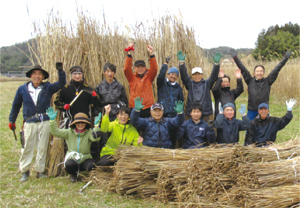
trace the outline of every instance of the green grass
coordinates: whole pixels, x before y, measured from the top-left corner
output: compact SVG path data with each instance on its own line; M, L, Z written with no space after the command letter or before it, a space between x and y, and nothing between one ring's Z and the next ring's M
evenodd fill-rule
M108 207L106 208L115 207L125 208L138 207L168 207L168 206L151 199L147 200L143 200L135 196L122 196L118 194L106 192L105 190L101 190L102 187L90 186L85 189L84 193L80 193L79 191L86 183L81 181L74 184L70 182L68 176L42 179L37 179L34 172L31 174L28 181L20 184L21 173L18 170L18 163L20 156L21 145L19 140L15 143L14 137L12 132L8 127L8 119L13 100L17 89L25 81L14 81L12 82L0 82L0 91L1 95L0 104L0 109L1 133L2 137L0 141L0 192L0 207ZM16 123L18 140L19 136L18 132L20 129L22 121L22 111L21 110Z
M2 138L0 141L0 166L1 170L0 177L0 187L1 191L0 200L0 207L89 207L123 207L168 207L171 205L165 205L156 201L151 199L147 200L143 200L135 196L123 196L113 193L107 192L100 187L90 186L82 193L78 191L86 184L82 181L75 184L70 183L67 176L61 177L42 179L35 178L35 173L32 173L28 181L24 183L20 183L21 174L18 170L18 162L20 155L20 150L21 146L19 140L15 143L12 131L8 129L8 118L15 93L17 89L25 81L13 81L11 82L0 82L0 91L1 95L0 104L0 110L1 132ZM300 120L299 119L300 112L299 107L299 103L297 103L293 110L294 118L287 127L278 133L277 142L282 142L294 137L299 133ZM285 102L278 102L275 97L271 97L270 106L270 112L271 116L277 116L281 117L285 115L286 111L286 107ZM247 98L244 94L237 99L237 109L242 103L247 104ZM21 126L22 120L22 112L20 112L16 124L18 133ZM244 131L240 135L240 143L243 144L244 140ZM240 119L241 117L238 113L237 118ZM19 136L17 132L18 140Z

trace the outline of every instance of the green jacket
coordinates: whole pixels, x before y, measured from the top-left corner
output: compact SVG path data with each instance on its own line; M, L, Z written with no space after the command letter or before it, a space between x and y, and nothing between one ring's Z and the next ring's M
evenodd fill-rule
M67 155L71 152L77 152L83 155L81 159L77 161L80 164L86 160L87 159L91 159L92 157L90 153L91 142L100 141L100 137L96 139L94 138L92 132L94 131L91 129L87 129L82 133L77 133L74 128L64 129L59 129L54 119L50 122L50 128L51 134L55 136L60 138L65 139L68 147L68 150ZM96 131L100 129L98 128L93 130Z
M134 127L130 124L125 124L127 125L120 124L118 119L113 120L115 121L110 122L108 116L104 115L102 121L102 122L100 130L105 133L107 132L111 132L111 135L108 140L106 144L103 148L101 152L101 157L104 155L114 155L115 153L116 148L118 148L120 144L130 145L137 146L142 146L142 144L138 145L138 142L139 134L135 127Z

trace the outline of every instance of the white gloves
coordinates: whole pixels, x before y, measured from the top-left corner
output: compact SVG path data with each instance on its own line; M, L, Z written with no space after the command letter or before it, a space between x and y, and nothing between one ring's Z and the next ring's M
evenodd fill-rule
M221 102L219 102L219 114L223 114L223 109L221 105Z
M292 98L288 101L286 101L287 109L288 111L292 111L293 106L295 105L297 101L295 100L297 99Z

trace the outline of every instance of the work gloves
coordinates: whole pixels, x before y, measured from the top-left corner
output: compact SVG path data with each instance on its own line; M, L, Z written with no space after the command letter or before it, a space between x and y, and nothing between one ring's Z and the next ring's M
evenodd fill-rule
M62 71L63 70L63 66L62 62L56 62L56 68L58 71Z
M242 116L246 116L246 108L245 104L241 104L241 109L240 107L239 111L241 115Z
M57 115L57 111L54 111L53 107L49 107L46 111L47 115L49 116L50 120L55 120L55 119Z
M186 57L186 53L184 56L181 50L177 52L177 56L179 60L179 62L184 62Z
M14 131L16 128L15 123L9 123L9 126L10 130Z
M219 103L219 114L223 114L223 109L220 101Z
M140 97L138 97L134 99L135 103L135 108L138 112L139 111L144 108L144 105L142 105L143 99L143 97L140 101Z
M234 49L230 49L230 51L229 52L233 59L236 59L237 57L237 51Z
M169 63L171 59L172 56L169 56L165 58L167 64L168 63Z
M102 115L101 111L95 119L94 124L95 126L99 126L99 125Z
M178 101L176 101L175 104L174 110L178 113L182 113L183 112L184 102L180 100Z
M295 101L297 100L292 98L288 101L286 101L287 109L288 111L292 111L293 106L295 105L297 101Z
M219 64L220 61L222 57L222 54L221 53L217 51L215 54L214 56L213 54L213 59L215 64Z
M69 105L71 104L65 104L64 107L65 110L69 110L71 106Z
M292 53L291 51L287 51L284 56L285 58L289 59Z

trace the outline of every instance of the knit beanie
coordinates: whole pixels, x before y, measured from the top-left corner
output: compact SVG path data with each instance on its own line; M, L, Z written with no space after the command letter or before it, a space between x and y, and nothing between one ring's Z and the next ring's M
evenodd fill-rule
M177 68L175 67L171 67L168 72L168 74L173 73L177 73L175 74L179 75L179 72Z
M230 107L231 107L235 110L234 104L232 103L227 103L223 106L223 110L225 110L225 108Z

